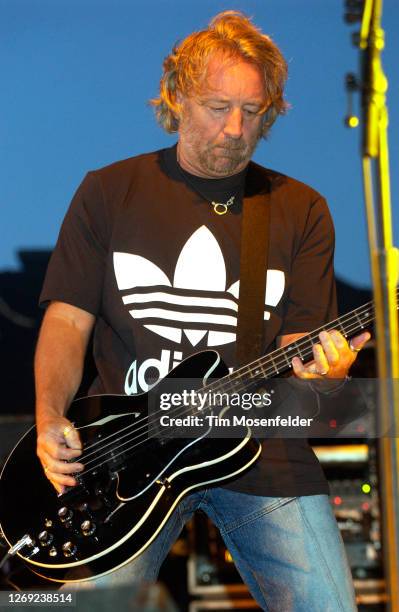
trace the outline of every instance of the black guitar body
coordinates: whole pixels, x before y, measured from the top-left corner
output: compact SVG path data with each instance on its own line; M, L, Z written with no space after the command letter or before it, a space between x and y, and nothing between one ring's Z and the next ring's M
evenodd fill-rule
M261 452L260 443L251 438L249 429L243 428L239 439L211 438L209 426L204 427L197 438L168 437L157 435L157 419L151 418L154 413L154 402L164 388L170 391L172 379L174 390L197 389L205 385L208 377L217 378L229 373L215 351L205 351L186 359L148 393L135 396L109 395L88 397L73 402L67 415L79 431L83 445L82 462L86 469L76 477L80 483L59 496L45 475L36 454L36 428L32 427L19 442L6 461L0 480L0 524L9 545L14 546L26 533L33 539L33 544L24 546L17 554L38 575L57 582L71 582L85 580L105 574L123 565L141 553L156 537L183 496L193 490L217 485L239 476L252 465Z

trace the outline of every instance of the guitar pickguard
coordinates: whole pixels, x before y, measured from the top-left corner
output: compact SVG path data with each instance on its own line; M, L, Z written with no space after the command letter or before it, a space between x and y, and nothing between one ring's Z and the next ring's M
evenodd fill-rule
M147 492L152 486L152 485L158 481L162 483L162 478L173 466L183 453L188 452L196 444L197 444L207 436L213 427L208 427L204 433L204 434L194 439L187 441L182 448L175 453L171 458L162 468L159 472L154 475L150 472L145 472L145 477L148 481L148 483L136 493L129 496L129 488L131 491L132 484L128 477L128 474L118 474L118 482L116 490L116 496L120 501L127 502L137 498Z

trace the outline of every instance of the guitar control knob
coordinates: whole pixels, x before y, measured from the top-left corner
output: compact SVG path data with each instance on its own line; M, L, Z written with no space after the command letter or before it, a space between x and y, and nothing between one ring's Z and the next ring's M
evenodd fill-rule
M81 530L84 536L89 536L93 534L96 529L96 525L90 521L86 520L82 522L81 526Z
M43 547L49 546L52 542L54 538L52 534L45 530L41 532L40 532L38 536L38 539L40 543Z
M70 557L76 554L77 548L75 544L70 541L69 541L65 543L64 543L62 547L63 553L65 557Z
M49 528L47 527L52 527L53 525L53 521L50 519L46 518L44 522L45 526L45 527Z
M58 512L58 516L62 523L69 521L72 517L73 513L72 510L71 510L66 507L62 507Z
M57 549L55 547L51 547L49 550L49 554L52 558L53 557L57 556L58 552L57 554Z

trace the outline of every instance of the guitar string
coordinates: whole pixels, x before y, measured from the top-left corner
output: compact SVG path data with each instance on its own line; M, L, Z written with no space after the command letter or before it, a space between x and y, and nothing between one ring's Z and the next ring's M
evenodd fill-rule
M103 439L99 442L103 442L112 437L118 436L118 440L114 440L118 442L124 437L129 434L126 434L121 439L120 434L126 429L135 428L134 434L135 433L137 433L140 429L140 428L136 428L139 423L140 422L144 422L148 420L148 416L142 419L134 424L127 427L112 434L106 438ZM223 379L224 378L216 380L218 381L216 381L218 389L219 387L223 392L223 385L220 384ZM103 449L111 444L111 442L109 442L109 443L99 447L95 452L97 453L98 451ZM80 460L86 459L94 452L90 453L89 454L89 455L82 456L81 455ZM207 386L208 387L203 387L203 389L209 392L210 388L211 390L211 385ZM284 365L286 368L287 364L284 360L280 365ZM271 374L275 373L275 368L270 369ZM267 377L267 371L265 371L264 373L263 371L263 376ZM148 426L148 422L145 425L141 427L141 429ZM236 387L233 387L229 390L231 391L234 389L238 390L237 389ZM311 351L308 346L308 350L310 356L311 355ZM225 387L224 391L227 392L230 391ZM85 451L86 450L90 449L93 445L90 447L86 447ZM176 411L178 411L179 407L178 408L177 406ZM215 384L212 385L213 389L215 385ZM348 334L349 332L353 330L348 330ZM225 377L229 379L229 376ZM308 355L304 356L307 357ZM125 443L123 444L126 444L126 440ZM170 411L169 414L171 414Z
M98 462L87 469L87 465L86 463L85 470L78 474L77 476L83 476L89 474L107 463L110 458L114 460L123 454L124 456L125 460L132 450L136 449L143 444L147 443L157 438L159 434L159 430L157 427L158 435L149 435L154 433L155 429L150 427L148 431L143 433L138 436L136 435L126 441L115 448L115 450L120 452L104 453L87 463L91 463L95 460ZM178 427L170 428L169 435L172 435L174 431L179 431ZM131 442L136 442L126 448L122 448ZM101 460L105 457L104 461ZM187 413L190 413L188 409Z
M313 337L317 335L318 329L310 333L284 347L279 348L237 370L233 373L219 379L207 386L202 388L210 392L214 387L223 390L223 381L230 379L230 385L234 385L234 378L242 379L242 374L236 376L238 372L247 371L248 376L249 375L262 373L262 376L274 375L284 368L288 368L292 367L287 354L292 348L297 348L299 356L306 357L309 355L303 355L301 350L312 341ZM354 318L359 322L358 311L365 310L369 310L372 303L372 301L362 306L332 322L325 326L319 328L320 330L328 328L333 329L337 321L344 323L345 318L349 321ZM104 442L113 437L118 436L126 430L137 427L142 422L146 421L148 417L143 418L128 426L86 447L86 451ZM269 361L273 364L271 368L264 370L263 365L258 365L263 361ZM278 354L285 353L284 358L278 362L278 355L273 360L273 354ZM362 318L362 323L358 325L360 329L367 321ZM344 333L352 333L353 329L346 332ZM296 355L291 354L290 358Z
M115 459L122 454L129 452L136 448L142 444L158 437L148 435L156 430L150 428L147 432L143 432L138 436L134 435L131 439L127 440L122 444L120 444L108 455L111 459ZM101 460L104 456L108 456L106 452L105 454L95 457L90 461L85 463L85 470L79 473L78 472L78 476L86 475L105 464L107 460L103 461L92 466L87 470L86 467L91 463L96 460ZM117 454L113 451L117 451L124 446L130 442L133 442L137 440L138 442L129 447L124 449ZM179 428L171 428L168 433L171 434L176 431L179 431ZM146 438L139 441L138 440L144 436ZM215 406L207 407L207 409L211 408L215 408ZM190 415L190 408L186 413ZM137 430L133 433L137 434ZM185 412L181 413L185 414Z
M148 426L149 423L145 423L149 417L147 416L132 424L123 428L112 434L84 448L85 451L91 449L96 445L100 447L93 452L97 452L113 443L114 442L108 442L107 444L102 444L112 437L118 436L117 442L124 438L127 434L121 437L121 434L125 431L134 428L136 433L141 429ZM276 360L271 359L273 366L267 370L263 370L262 366L257 365L254 370L250 368L248 371L248 375L255 370L255 374L261 372L262 376L266 377L270 374L274 374L277 372L278 368L287 367L289 362L287 357L279 362L274 361ZM214 387L219 388L220 391L223 391L223 380L231 378L231 374L221 378L207 386L202 388L208 392L214 388ZM310 343L310 338L312 334L308 334L297 341L290 344L285 347L276 350L272 352L274 353L278 353L282 351L286 351L288 346L292 346L297 345L300 340L304 340L306 337L306 342L301 342L303 349L303 345L309 345ZM94 453L89 453L89 455L85 455L80 457L81 461L89 456ZM144 422L145 424L141 428L137 428L137 425ZM267 360L270 360L266 359L273 353L270 353L263 357ZM311 348L307 346L308 351L311 355ZM230 391L237 388L233 386ZM259 359L254 362L259 364ZM348 330L348 333L350 333L354 330ZM158 414L163 414L160 410ZM244 369L249 366L246 366L240 370ZM179 407L175 410L178 412ZM302 355L306 357L310 355ZM156 417L156 413L152 416ZM349 314L344 316L349 317ZM314 335L317 332L313 332ZM288 367L292 367L291 364ZM173 414L170 411L169 414ZM229 383L232 385L234 383ZM226 392L228 391L226 388ZM99 446L101 444L103 445Z
M151 419L146 417L141 421L148 421L145 426L136 429L132 432L133 436L124 441L122 444L120 443L123 438L128 436L131 434L126 434L120 438L120 434L117 439L97 449L96 453L91 453L88 455L86 455L86 460L90 455L97 454L91 461L85 463L85 467L97 460L97 461L103 457L108 455L106 453L98 456L97 452L102 451L108 446L108 447L115 442L119 443L117 447L111 448L111 458L115 458L114 452L122 448L131 442L137 441L145 435L145 440L141 440L139 444L151 439L150 434L154 432L155 429L151 430ZM140 429L146 429L149 425L150 429L138 435L137 434ZM125 452L130 448L134 448L138 445L134 445L133 447L129 447L120 452ZM177 428L171 428L170 433L177 430ZM186 411L187 415L191 413L190 408ZM179 412L179 407L177 407L175 412ZM159 419L152 419L155 420L157 424ZM207 409L212 408L212 406L208 406ZM180 416L185 415L184 411ZM122 453L118 453L116 457L120 455ZM80 460L85 460L81 456ZM95 470L95 467L90 468ZM119 433L117 431L116 435ZM159 432L159 429L156 430Z

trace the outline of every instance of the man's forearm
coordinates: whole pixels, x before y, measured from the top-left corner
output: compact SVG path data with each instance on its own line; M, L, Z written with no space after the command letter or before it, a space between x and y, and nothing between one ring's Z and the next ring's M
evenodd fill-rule
M36 414L37 423L49 417L64 415L79 387L82 376L85 354L91 329L90 324L83 326L75 321L73 317L68 315L72 312L67 306L65 312L55 304L50 306L43 321L35 356Z

